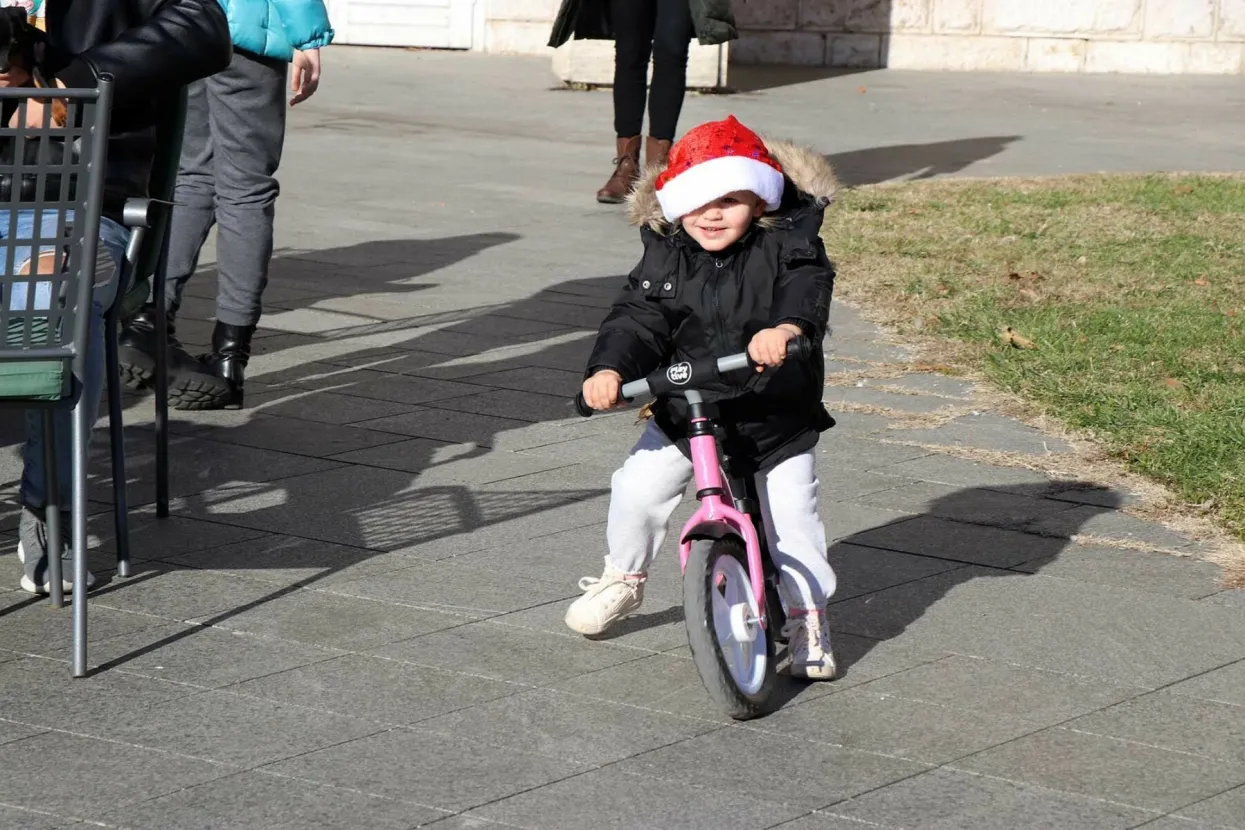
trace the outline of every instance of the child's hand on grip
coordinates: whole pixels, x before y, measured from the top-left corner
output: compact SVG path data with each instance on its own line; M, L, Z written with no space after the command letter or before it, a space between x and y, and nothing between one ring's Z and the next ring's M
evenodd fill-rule
M784 324L777 327L764 329L756 333L750 342L748 348L748 355L757 366L757 372L763 372L765 367L776 367L782 365L786 357L788 342L801 333L796 326Z
M621 391L622 379L618 373L611 370L603 370L596 373L583 383L583 396L588 406L595 410L607 410L618 404Z

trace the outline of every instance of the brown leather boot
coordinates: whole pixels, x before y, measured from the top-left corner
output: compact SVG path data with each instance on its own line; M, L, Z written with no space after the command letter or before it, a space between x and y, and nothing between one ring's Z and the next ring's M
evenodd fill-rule
M641 143L641 136L636 136L631 138L618 138L616 143L617 157L613 160L616 166L612 175L603 188L597 192L597 200L602 203L615 204L622 203L639 176L639 163Z
M670 150L673 142L669 140L658 140L650 136L645 138L644 163L646 169L656 167L664 167L667 163Z

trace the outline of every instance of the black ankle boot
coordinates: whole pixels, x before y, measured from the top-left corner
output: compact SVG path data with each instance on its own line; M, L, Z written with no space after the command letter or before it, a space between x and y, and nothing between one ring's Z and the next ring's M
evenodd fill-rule
M248 364L251 350L251 342L256 326L236 326L217 322L212 337L212 354L203 356L202 360L207 367L230 386L230 397L219 407L226 409L238 409L242 407L244 398L245 369Z
M231 393L231 388L202 363L188 352L176 337L176 315L170 311L167 315L167 336L166 347L168 351L169 397L170 405L180 409L214 408L210 406L185 406L184 402L227 398ZM118 352L122 379L130 389L140 390L154 385L157 348L154 307L146 304L135 316L124 325L118 337Z

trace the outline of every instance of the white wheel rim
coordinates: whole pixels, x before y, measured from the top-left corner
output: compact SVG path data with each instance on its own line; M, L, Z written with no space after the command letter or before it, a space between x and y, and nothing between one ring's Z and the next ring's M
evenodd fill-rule
M713 621L721 654L734 682L743 693L752 695L758 692L763 685L767 666L766 634L755 621L760 617L758 604L746 569L733 556L721 555L716 558L710 582L710 589ZM751 625L753 636L751 641L742 641L736 637L732 622L732 607L745 605L747 618L754 621Z

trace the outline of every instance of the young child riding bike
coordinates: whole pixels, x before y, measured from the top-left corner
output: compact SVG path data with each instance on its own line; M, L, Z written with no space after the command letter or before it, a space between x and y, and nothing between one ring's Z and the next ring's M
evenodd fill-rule
M581 390L588 406L601 411L618 405L622 383L644 377L669 361L697 361L745 350L758 366L756 373L726 377L699 388L727 429L722 448L740 474L755 475L771 558L778 571L789 620L787 631L792 674L824 681L835 675L825 607L836 588L836 577L827 560L825 531L817 510L818 481L813 453L821 433L835 424L823 406L824 368L822 350L835 274L819 235L825 209L837 187L829 163L813 151L774 141L769 146L732 116L694 128L672 147L665 170L651 169L629 197L631 220L640 225L645 254L602 324ZM654 403L652 420L613 480L607 530L608 553L603 576L579 581L584 594L567 609L566 624L579 633L596 637L641 606L649 564L664 540L670 518L691 479L686 400L665 396ZM812 360L784 362L788 340L804 334L814 345Z

